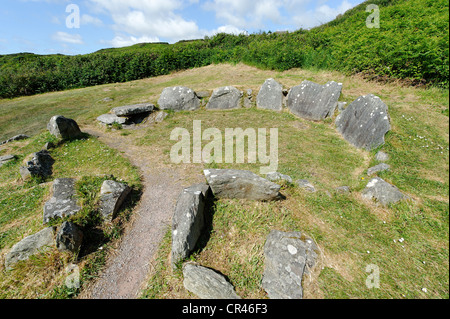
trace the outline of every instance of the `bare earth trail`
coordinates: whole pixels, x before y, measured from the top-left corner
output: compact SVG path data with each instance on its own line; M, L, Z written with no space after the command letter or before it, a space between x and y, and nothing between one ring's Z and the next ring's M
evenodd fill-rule
M83 127L83 131L99 138L101 142L121 152L123 156L129 159L133 165L139 168L142 176L144 189L140 202L134 210L132 220L125 230L120 245L114 255L110 257L103 272L97 280L78 297L84 299L134 299L139 297L139 293L148 277L151 262L168 227L171 223L174 207L179 194L183 189L191 184L188 180L199 183L205 180L201 175L188 177L186 172L180 167L175 167L163 164L161 159L155 158L155 152L148 148L134 146L131 138L111 134L95 127Z

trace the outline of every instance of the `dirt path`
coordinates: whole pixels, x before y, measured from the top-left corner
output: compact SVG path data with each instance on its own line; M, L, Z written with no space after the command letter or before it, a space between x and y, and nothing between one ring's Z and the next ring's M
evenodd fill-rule
M107 133L94 127L83 127L83 131L97 137L108 146L123 152L123 156L129 158L131 163L140 169L143 179L144 190L139 204L133 213L133 219L126 228L119 247L113 256L109 259L103 272L95 283L82 292L79 298L84 299L133 299L139 297L139 293L145 283L149 272L149 266L170 223L177 197L184 187L188 186L186 173L180 168L169 167L156 160L152 151L147 148L134 146L130 138ZM198 182L202 182L201 175L193 177ZM188 179L192 182L192 176Z

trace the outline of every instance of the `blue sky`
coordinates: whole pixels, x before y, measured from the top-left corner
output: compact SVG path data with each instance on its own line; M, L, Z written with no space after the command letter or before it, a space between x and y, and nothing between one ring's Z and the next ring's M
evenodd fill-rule
M142 42L154 42L161 41L173 43L183 39L196 39L222 32L232 33L287 30L292 31L302 28L307 29L332 20L339 14L364 1L361 0L222 0L49 0L2 0L0 8L0 54L6 54L22 52L30 52L38 54L82 54L89 53L105 48L126 46Z

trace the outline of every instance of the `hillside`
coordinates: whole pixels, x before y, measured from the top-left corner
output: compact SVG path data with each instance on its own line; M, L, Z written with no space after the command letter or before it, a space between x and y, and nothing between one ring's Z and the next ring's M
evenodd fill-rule
M241 62L262 68L282 71L298 67L340 71L346 74L360 73L371 79L386 81L401 79L408 85L432 85L448 88L449 68L449 23L448 0L377 0L364 2L327 24L309 30L300 30L289 33L279 33L264 32L247 36L222 34L196 41L182 41L171 45L162 43L150 44L140 44L125 48L101 50L91 54L77 56L20 54L0 56L0 97L6 98L111 83L122 82L167 74L173 71L205 66L214 63ZM365 10L368 3L380 5L380 29L365 27L368 14Z

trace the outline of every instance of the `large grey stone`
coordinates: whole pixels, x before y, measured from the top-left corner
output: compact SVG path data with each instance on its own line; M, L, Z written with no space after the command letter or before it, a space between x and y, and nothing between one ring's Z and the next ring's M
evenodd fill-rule
M192 89L186 87L180 86L170 87L164 89L158 101L159 108L163 110L167 109L175 111L189 111L198 109L200 105L200 100Z
M211 269L191 263L185 263L183 266L183 273L184 279L183 284L186 289L202 299L241 299L236 293L233 286L228 282L224 276Z
M20 173L23 180L33 177L37 176L46 177L52 175L52 168L54 163L54 159L51 156L47 150L43 150L32 154L31 160L27 162L26 166L20 168Z
M204 170L205 177L215 197L220 198L233 198L265 201L279 199L281 195L279 194L280 186L249 171L242 170L222 169L211 169L207 170Z
M384 136L390 129L390 121L387 107L380 98L370 93L369 95L361 96L349 105L336 119L336 127L339 133L341 133L346 140L357 148L362 148L370 150L384 144Z
M48 227L35 234L29 236L14 245L6 256L5 261L5 268L10 269L18 262L23 260L27 260L31 256L49 249L55 245L54 235L55 235L55 227Z
M59 228L56 238L56 246L58 250L62 251L77 252L81 246L83 238L83 233L80 228L73 223L65 221Z
M263 287L271 299L299 299L303 298L303 293L302 280L304 273L308 274L315 264L317 257L318 248L312 239L306 237L300 232L285 232L272 230L268 236L264 247L265 267L262 282Z
M183 190L179 196L177 201L172 220L172 246L171 259L172 267L176 268L177 263L188 257L195 247L205 225L205 198L201 188L197 187L191 187ZM207 191L205 188L205 194Z
M106 219L111 219L111 220L115 218L121 206L131 191L131 188L125 184L110 180L105 180L102 185L100 192L99 209L102 216Z
M342 84L333 81L329 82L324 85L320 85L310 81L305 80L299 85L294 87L289 91L287 99L287 106L293 114L305 119L317 121L333 116L336 109L338 100L340 96L342 88Z
M114 108L110 112L119 117L127 117L131 116L145 113L149 113L153 111L155 107L153 104L149 103L140 103L142 104L127 105Z
M206 109L218 109L222 110L227 109L235 109L241 107L240 100L243 95L243 93L236 88L232 86L227 86L218 88L213 91L212 95L209 100L208 104L206 105Z
M400 192L398 188L388 183L379 177L375 177L370 180L366 186L362 193L362 197L368 199L375 199L383 205L387 205L391 203L395 203L401 200L408 199L409 197Z
M70 178L63 178L61 179L55 179L53 183L53 194L49 201L44 204L43 223L46 224L52 219L57 218L62 218L74 215L82 209L77 203L77 199L75 190L74 186L75 184L75 180Z
M115 123L120 124L126 124L127 120L128 119L124 117L120 117L114 114L104 114L97 117L97 121L107 125L111 125Z
M390 169L390 165L384 163L380 163L380 164L374 166L368 169L367 173L369 176L374 174L378 172L385 171Z
M65 118L65 116L57 115L52 117L47 125L47 129L49 130L51 134L58 138L67 139L71 139L79 137L82 133L77 123L72 119Z
M272 78L268 78L265 82L260 89L257 98L257 107L260 108L273 110L280 111L282 110L283 102L283 91L282 93L283 88L281 84L276 81Z

